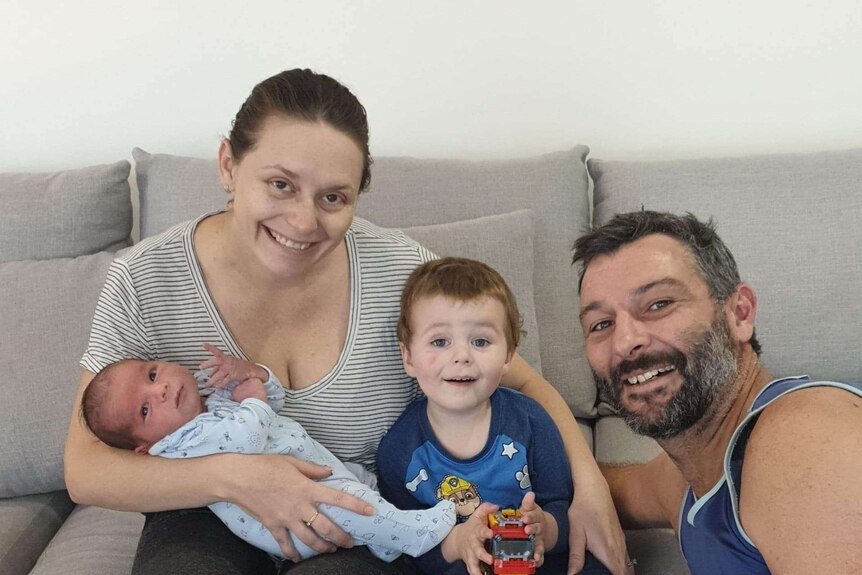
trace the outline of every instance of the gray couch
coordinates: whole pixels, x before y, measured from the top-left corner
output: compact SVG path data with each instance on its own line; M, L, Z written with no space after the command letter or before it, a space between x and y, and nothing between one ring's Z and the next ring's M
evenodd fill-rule
M743 276L759 293L758 335L765 348L764 361L776 375L807 372L816 377L859 379L862 374L862 305L862 150L710 160L641 163L589 160L586 146L518 160L472 162L381 157L374 166L372 189L360 199L359 214L381 225L402 228L440 254L456 254L482 259L497 267L511 283L523 309L527 334L520 353L562 392L601 462L646 461L659 451L654 442L633 436L598 398L584 359L577 317L576 271L570 264L572 242L592 222L603 223L615 212L643 207L716 217L720 232L736 255ZM89 322L112 252L129 245L132 222L128 161L53 174L0 174L0 331L0 423L6 430L0 436L0 574L111 574L128 572L142 523L142 516L73 504L64 490L62 455L68 420L80 370L77 363L87 340ZM133 151L139 195L141 237L154 235L172 224L224 205L226 197L217 181L214 161ZM668 530L629 531L629 548L641 574L686 574L674 535Z

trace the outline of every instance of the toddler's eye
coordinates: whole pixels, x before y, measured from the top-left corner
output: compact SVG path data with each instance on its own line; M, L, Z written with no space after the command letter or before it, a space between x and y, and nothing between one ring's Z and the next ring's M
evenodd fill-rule
M483 348L490 344L490 343L487 339L483 338L477 338L472 341L472 343L474 346L479 348Z
M144 404L141 409L141 415L145 420L149 412L149 406L148 404Z
M148 377L151 382L154 382L156 379L156 371L155 369L151 369L148 373Z
M445 347L446 343L447 343L445 339L441 338L436 339L431 341L431 345L435 347Z

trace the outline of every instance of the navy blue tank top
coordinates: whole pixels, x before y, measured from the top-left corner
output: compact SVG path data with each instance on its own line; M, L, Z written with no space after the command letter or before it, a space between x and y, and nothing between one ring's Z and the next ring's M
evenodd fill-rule
M862 397L862 382L813 381L806 376L775 380L761 390L751 407L750 412L734 432L724 457L724 476L707 494L697 500L688 488L681 510L679 535L681 548L692 575L753 575L770 573L761 555L742 527L739 517L739 490L745 447L759 415L769 404L788 393L802 389L816 387L833 387L843 389Z

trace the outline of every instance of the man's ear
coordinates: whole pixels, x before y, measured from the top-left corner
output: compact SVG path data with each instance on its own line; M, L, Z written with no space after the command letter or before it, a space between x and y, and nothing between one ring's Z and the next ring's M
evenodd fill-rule
M147 455L151 445L149 444L138 445L133 451L137 454L143 455Z
M408 375L415 378L415 376L412 361L412 357L408 346L400 342L399 343L402 360L405 371Z
M757 298L753 289L747 284L741 283L727 301L728 320L732 336L737 342L744 343L750 341L754 333L757 302Z
M234 171L236 163L231 148L230 143L227 139L223 139L219 147L218 154L218 165L219 177L223 187L227 190L234 190Z

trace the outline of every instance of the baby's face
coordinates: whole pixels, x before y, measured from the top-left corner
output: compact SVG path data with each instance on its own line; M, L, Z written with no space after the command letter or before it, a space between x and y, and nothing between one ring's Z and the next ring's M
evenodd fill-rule
M193 374L182 366L166 362L134 360L119 365L112 376L103 408L108 415L108 422L120 429L125 427L139 446L136 451L145 452L156 442L177 429L204 411L203 403Z

